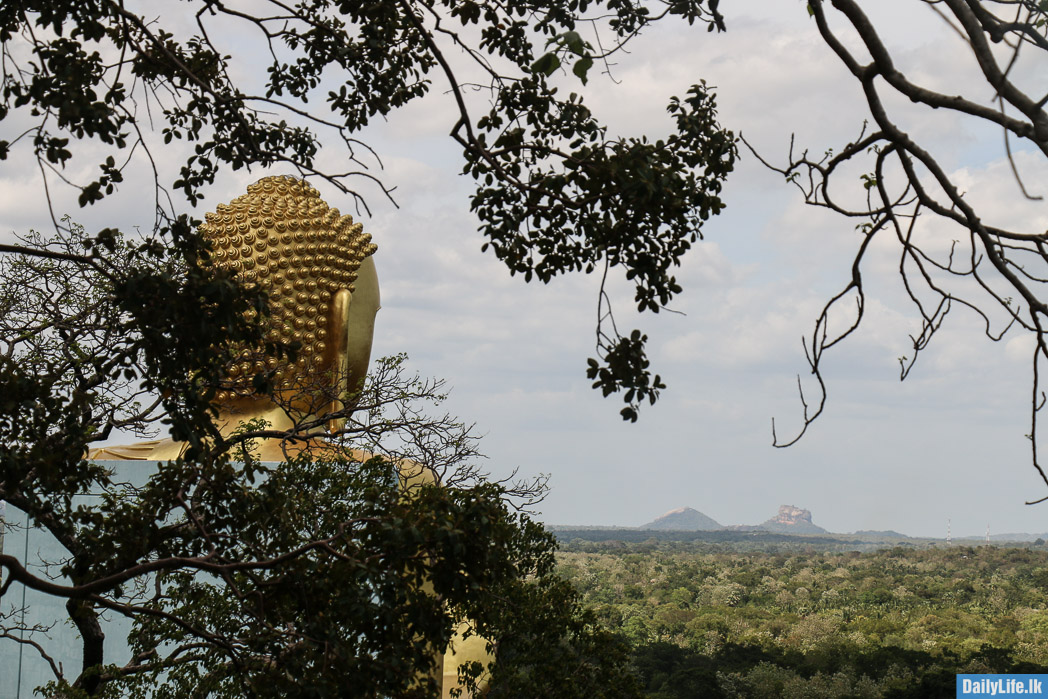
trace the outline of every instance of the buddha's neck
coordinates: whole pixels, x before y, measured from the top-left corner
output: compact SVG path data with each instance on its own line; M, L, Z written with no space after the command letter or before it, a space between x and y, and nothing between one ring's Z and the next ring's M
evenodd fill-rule
M255 428L250 431L261 430L284 433L294 438L288 439L275 437L262 440L256 440L254 450L259 451L263 461L280 460L299 451L313 441L326 435L325 425L321 423L307 430L303 428L315 421L315 417L288 411L269 400L252 400L248 399L222 406L219 413L218 424L221 433L225 438L245 429L245 424L252 421L262 421L266 426ZM300 438L311 438L306 441Z

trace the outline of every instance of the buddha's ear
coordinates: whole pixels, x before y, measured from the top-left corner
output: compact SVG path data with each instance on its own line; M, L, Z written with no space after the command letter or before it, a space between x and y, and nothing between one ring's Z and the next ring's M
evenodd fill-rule
M332 402L327 412L334 412L342 409L344 399L348 394L349 372L347 351L349 328L350 310L352 303L352 294L349 289L343 288L335 292L332 299L327 334L327 346L325 352L325 368L334 379ZM328 430L334 434L344 425L344 419L329 420Z
M335 378L335 399L330 407L330 411L338 411L352 406L355 394L360 390L368 369L376 314L380 307L380 300L377 274L372 257L368 257L361 264L353 293L344 288L337 291L332 298L325 357L327 366ZM334 432L342 428L345 420L331 420L328 429Z

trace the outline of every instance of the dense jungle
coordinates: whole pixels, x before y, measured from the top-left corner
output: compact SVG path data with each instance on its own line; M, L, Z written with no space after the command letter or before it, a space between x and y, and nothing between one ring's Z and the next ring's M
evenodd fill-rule
M744 543L586 541L575 539L562 544L559 560L560 574L573 583L606 626L628 639L646 697L652 699L756 697L804 698L885 697L954 697L957 673L1048 673L1048 550L1042 544L1023 547L967 546L896 547L866 552L838 550L840 543L771 543L757 549Z

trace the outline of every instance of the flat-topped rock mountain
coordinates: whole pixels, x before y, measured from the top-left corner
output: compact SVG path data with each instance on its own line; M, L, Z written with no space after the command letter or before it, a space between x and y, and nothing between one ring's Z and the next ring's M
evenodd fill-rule
M781 505L777 515L761 524L758 528L773 532L807 534L824 533L828 531L812 523L811 511L790 505Z
M653 521L637 528L641 529L685 531L704 531L721 529L722 525L706 515L690 507L682 507L667 512Z

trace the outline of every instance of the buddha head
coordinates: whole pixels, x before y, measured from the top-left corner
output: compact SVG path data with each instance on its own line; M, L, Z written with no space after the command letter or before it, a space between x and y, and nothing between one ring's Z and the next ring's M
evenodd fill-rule
M257 347L237 347L235 359L229 363L214 400L221 412L258 413L258 403L275 400L310 417L349 406L347 401L366 374L379 299L377 278L372 257L376 248L361 224L327 205L311 185L292 176L265 177L247 188L249 192L207 214L200 231L212 244L211 265L229 270L248 288L266 291L271 306L266 329L266 341L296 348L295 359L282 358ZM268 372L274 387L272 397L256 395L254 378Z

